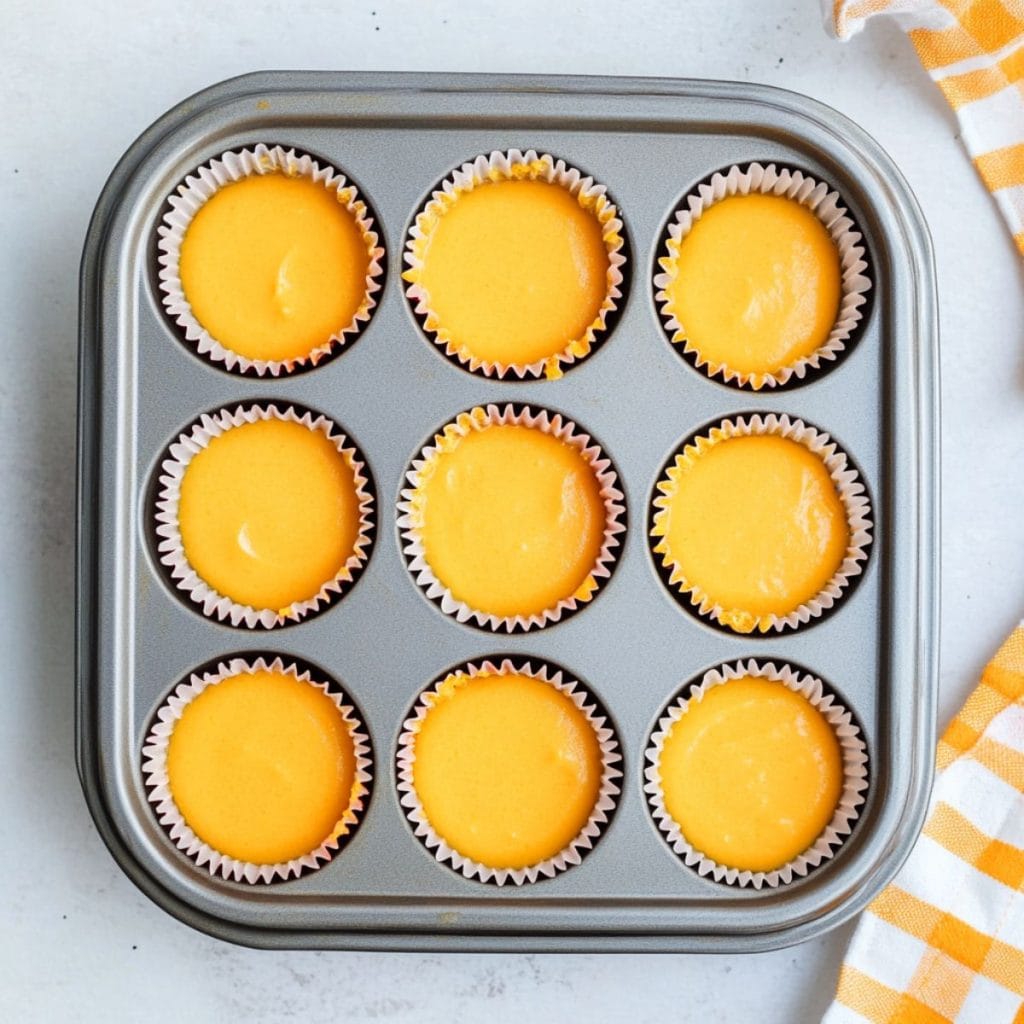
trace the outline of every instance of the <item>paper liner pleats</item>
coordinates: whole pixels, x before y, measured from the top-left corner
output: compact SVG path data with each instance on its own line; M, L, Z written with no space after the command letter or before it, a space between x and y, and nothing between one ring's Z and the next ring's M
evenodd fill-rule
M371 211L354 184L334 168L296 150L260 144L250 148L227 152L194 170L167 200L167 209L158 228L158 282L165 311L199 355L229 371L276 377L317 365L339 352L367 324L376 306L384 275L385 252ZM349 323L342 325L303 356L280 360L251 359L233 350L211 335L194 314L181 282L180 269L181 247L189 227L199 210L219 189L250 176L276 173L307 178L332 192L354 220L366 246L368 257L364 297Z
M249 403L203 415L171 444L159 467L153 527L157 541L156 554L174 587L209 618L252 629L269 629L296 622L309 617L343 596L365 566L372 549L375 525L374 495L368 469L361 452L331 419L321 414L272 403ZM337 450L352 471L359 511L359 525L352 553L331 578L325 580L316 594L282 609L257 608L237 602L213 589L190 564L183 543L179 522L179 510L182 482L192 459L215 439L231 429L247 424L271 419L297 423L326 437Z
M405 476L407 486L401 493L398 522L406 563L417 585L446 613L461 623L469 623L494 632L519 632L542 628L555 623L591 601L611 575L621 547L626 515L625 500L616 471L610 459L596 442L572 421L545 409L512 404L492 405L467 410L448 423L415 458ZM443 453L452 450L462 438L474 431L509 425L526 426L554 436L576 449L592 470L597 480L606 515L602 542L598 557L582 585L552 606L534 614L499 616L473 607L456 597L436 575L427 558L422 539L425 512L422 491L422 476L425 468Z
M649 740L645 755L644 789L652 816L667 843L686 865L702 876L727 884L757 889L779 887L800 878L832 857L852 831L865 800L869 782L867 745L851 713L818 678L784 663L750 659L721 665L708 671L696 685L686 687L661 715ZM842 757L843 783L837 805L829 823L809 848L785 864L771 871L743 870L716 862L692 846L666 808L660 773L660 758L667 736L692 703L701 701L709 689L748 676L780 682L790 690L803 696L819 711L835 731Z
M684 598L686 608L720 626L738 633L776 633L803 626L832 609L863 571L867 561L872 539L871 507L864 484L847 456L828 435L798 419L776 414L756 414L725 419L694 436L679 449L659 476L650 516L650 539L652 553L661 566L673 593ZM846 514L849 537L842 562L819 593L785 614L757 615L743 608L725 608L700 586L689 580L674 560L666 538L668 510L682 469L712 447L731 438L757 435L776 435L802 444L821 459L833 482Z
M730 385L757 390L795 384L835 362L846 349L862 321L872 284L863 237L837 192L799 170L753 162L743 167L735 166L715 174L686 196L669 223L659 251L658 265L661 269L653 278L655 297L667 336L699 370ZM727 197L758 193L786 197L805 206L823 223L836 247L840 263L841 295L836 320L824 342L815 350L772 372L742 372L723 363L711 361L702 354L699 342L689 337L686 328L673 313L668 288L677 276L675 258L681 243L708 208Z
M404 722L398 745L397 760L397 786L401 805L416 835L439 863L447 865L467 878L502 886L508 884L519 886L552 877L580 863L585 853L592 849L611 819L620 792L621 750L617 736L604 711L583 685L566 675L564 671L539 659L523 659L498 656L461 665L446 673L420 695L409 718ZM426 815L414 785L414 770L416 739L422 723L445 684L454 678L512 674L526 676L545 682L569 698L594 729L601 755L602 773L597 798L586 823L566 847L553 856L521 868L495 868L466 857L450 846L434 829Z
M319 868L334 857L358 827L369 798L373 771L370 742L358 713L337 686L317 678L312 671L280 656L263 655L256 657L235 656L220 663L210 670L192 673L188 680L180 683L158 708L142 747L142 771L148 799L159 822L176 846L200 867L227 880L252 884L282 881ZM324 693L336 706L348 729L352 741L355 764L351 800L332 832L314 849L302 856L274 864L260 864L239 860L219 852L198 837L175 804L168 777L167 758L171 736L186 707L209 687L240 674L267 672L287 675Z
M449 358L470 371L489 377L518 379L559 378L567 368L586 358L608 328L610 317L617 311L622 295L626 257L623 224L616 206L608 197L606 187L565 162L550 155L514 149L505 152L495 151L463 164L437 186L413 222L405 246L403 279L407 282L406 295L424 329ZM526 364L489 361L475 355L470 345L455 340L441 318L432 307L429 293L422 283L422 269L431 234L438 222L463 194L492 183L507 180L536 180L560 186L576 198L581 207L591 211L601 226L608 259L605 296L593 319L579 337L567 339L564 348L551 356Z

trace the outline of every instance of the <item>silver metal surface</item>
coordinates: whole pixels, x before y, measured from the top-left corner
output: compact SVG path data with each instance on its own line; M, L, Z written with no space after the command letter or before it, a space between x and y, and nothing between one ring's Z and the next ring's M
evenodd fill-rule
M85 248L81 282L77 750L83 787L98 828L126 873L161 906L193 926L236 942L281 947L501 950L759 950L807 939L858 911L896 871L920 829L931 778L937 665L937 330L931 246L917 205L891 161L867 135L836 112L795 94L749 85L681 80L261 72L215 86L173 109L130 147L99 200ZM341 356L313 372L273 381L231 375L194 356L162 314L155 286L155 230L166 196L192 168L227 149L263 141L294 146L325 158L358 183L380 217L389 271L380 306L367 329ZM374 799L353 842L325 868L289 883L250 888L213 879L174 848L146 804L139 767L142 736L156 705L189 671L212 658L253 650L280 651L310 660L339 680L363 710L376 755ZM169 589L153 561L146 505L152 474L165 446L200 412L251 399L297 401L330 415L358 442L371 465L379 496L380 533L368 569L348 596L321 615L288 629L251 633L206 620ZM564 412L599 440L619 468L629 507L629 530L617 571L590 607L553 628L510 637L491 635L448 619L414 586L399 551L394 511L403 471L420 444L454 414L477 403L525 401ZM631 252L631 283L618 325L596 354L555 382L503 383L468 374L449 363L419 331L401 291L401 247L410 220L431 187L455 166L481 152L516 147L552 152L606 183L624 218ZM413 835L396 801L393 761L402 718L420 689L453 663L505 651L550 658L581 679L608 706L624 748L625 785L613 823L584 863L550 880L517 889L480 885L438 864ZM722 660L752 655L792 660L826 679L854 711L865 731L872 761L871 793L858 828L834 860L799 883L755 893L700 879L673 855L650 820L642 792L642 755L651 725L682 683ZM865 577L838 612L812 627L770 638L729 636L686 615L659 580L644 535L650 493L660 467L678 442L708 420L742 411L777 411L799 416L834 435L861 469L874 502L875 540ZM660 327L649 281L663 227L683 193L715 169L755 159L799 166L837 186L866 235L876 289L868 324L857 346L838 367L802 388L754 394L712 383L673 352Z

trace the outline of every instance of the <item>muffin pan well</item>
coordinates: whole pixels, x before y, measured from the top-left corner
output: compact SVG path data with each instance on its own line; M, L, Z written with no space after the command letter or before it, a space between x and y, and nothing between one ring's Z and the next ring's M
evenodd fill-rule
M95 212L83 259L81 303L78 602L78 765L96 825L121 866L154 901L195 927L234 941L275 947L500 950L759 950L818 935L862 908L894 874L916 838L926 806L933 756L937 610L937 332L931 247L916 203L891 161L862 130L813 100L756 86L695 81L265 72L217 85L166 114L134 144L113 173ZM195 355L160 306L157 227L176 186L206 161L262 143L313 155L360 184L387 255L373 316L335 358L306 372L273 378L233 374ZM329 862L290 881L254 885L216 877L179 851L147 803L142 748L161 703L199 667L257 652L321 665L357 705L374 752L374 787L357 832ZM477 155L516 150L553 154L602 183L614 195L630 257L628 288L600 348L558 380L506 380L465 373L425 335L404 294L402 244L434 184ZM255 402L315 410L352 432L374 477L377 539L359 583L321 613L284 629L254 630L213 620L177 597L157 562L151 494L167 447L201 414ZM418 588L405 564L398 521L406 471L426 439L464 409L520 403L585 425L616 468L628 518L612 576L578 613L530 632L491 633L447 615ZM403 722L418 693L456 665L507 657L555 663L599 695L622 749L615 811L591 852L567 870L518 887L483 884L442 866L413 833L400 802L395 760ZM790 883L758 891L705 878L684 865L660 835L644 794L645 746L668 700L717 664L751 658L798 665L830 684L864 731L871 782L853 833L826 862ZM772 413L815 424L851 456L871 498L873 545L856 587L827 615L779 635L730 635L686 613L661 581L645 533L657 475L682 440L719 418ZM662 327L652 287L663 234L683 197L718 170L753 162L799 169L836 190L864 237L873 283L856 347L798 388L740 391L709 379L677 356Z

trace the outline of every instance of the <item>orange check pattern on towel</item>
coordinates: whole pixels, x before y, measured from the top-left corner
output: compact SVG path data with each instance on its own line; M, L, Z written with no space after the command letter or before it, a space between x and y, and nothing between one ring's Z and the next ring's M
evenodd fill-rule
M961 128L961 137L986 187L990 190L1009 225L1018 249L1024 254L1024 0L834 0L824 0L828 26L841 39L857 33L871 16L890 14L910 36L922 63L956 112Z
M840 973L836 998L822 1024L1024 1024L1024 622L1011 635L986 668L980 682L938 744L938 776L923 834L899 874L862 916Z

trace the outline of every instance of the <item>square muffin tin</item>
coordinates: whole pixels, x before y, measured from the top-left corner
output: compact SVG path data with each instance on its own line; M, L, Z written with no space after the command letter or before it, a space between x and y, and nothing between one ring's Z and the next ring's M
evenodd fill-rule
M84 791L98 828L121 867L157 904L198 929L238 942L277 947L446 950L762 950L813 937L859 911L894 874L920 831L931 781L937 663L937 324L932 252L920 211L897 169L871 138L836 111L798 95L747 84L679 80L274 72L235 78L188 99L147 129L117 165L98 203L85 247L81 283L78 531L77 758ZM184 176L213 155L260 142L277 143L321 156L354 180L377 212L387 254L387 280L372 322L337 358L309 372L274 379L233 375L196 357L162 313L156 282L156 229L167 197ZM374 747L374 790L360 831L331 863L298 879L268 886L226 883L176 850L148 807L140 769L142 739L158 703L197 666L247 650L279 652L310 660L340 681L362 710ZM320 615L285 629L250 632L206 619L171 591L154 559L148 499L153 473L168 443L201 412L257 399L301 403L329 415L356 439L371 465L378 496L378 542L361 580L344 599ZM629 507L629 528L616 571L594 602L562 623L523 635L491 634L447 618L414 584L401 555L395 508L407 463L439 426L471 405L525 403L562 412L594 435L617 465ZM435 182L477 154L513 148L559 155L606 185L622 213L629 247L629 284L618 323L597 353L556 381L504 382L466 373L448 361L420 331L403 293L401 251L410 222ZM622 742L624 780L616 813L595 849L570 871L520 888L481 884L440 865L415 837L397 801L394 760L401 724L418 692L452 664L499 653L533 655L563 665L605 702ZM643 754L653 724L680 686L718 663L749 657L791 661L833 685L865 730L872 782L856 829L833 859L792 884L754 891L702 879L674 855L652 821L643 792ZM820 622L778 635L736 637L685 613L660 580L645 535L651 490L668 454L699 426L739 412L788 413L831 433L859 468L873 501L874 541L867 569L853 593ZM686 191L716 170L757 160L799 167L838 190L867 238L874 288L864 333L842 363L800 387L752 392L713 383L682 360L662 331L650 283L664 226Z

